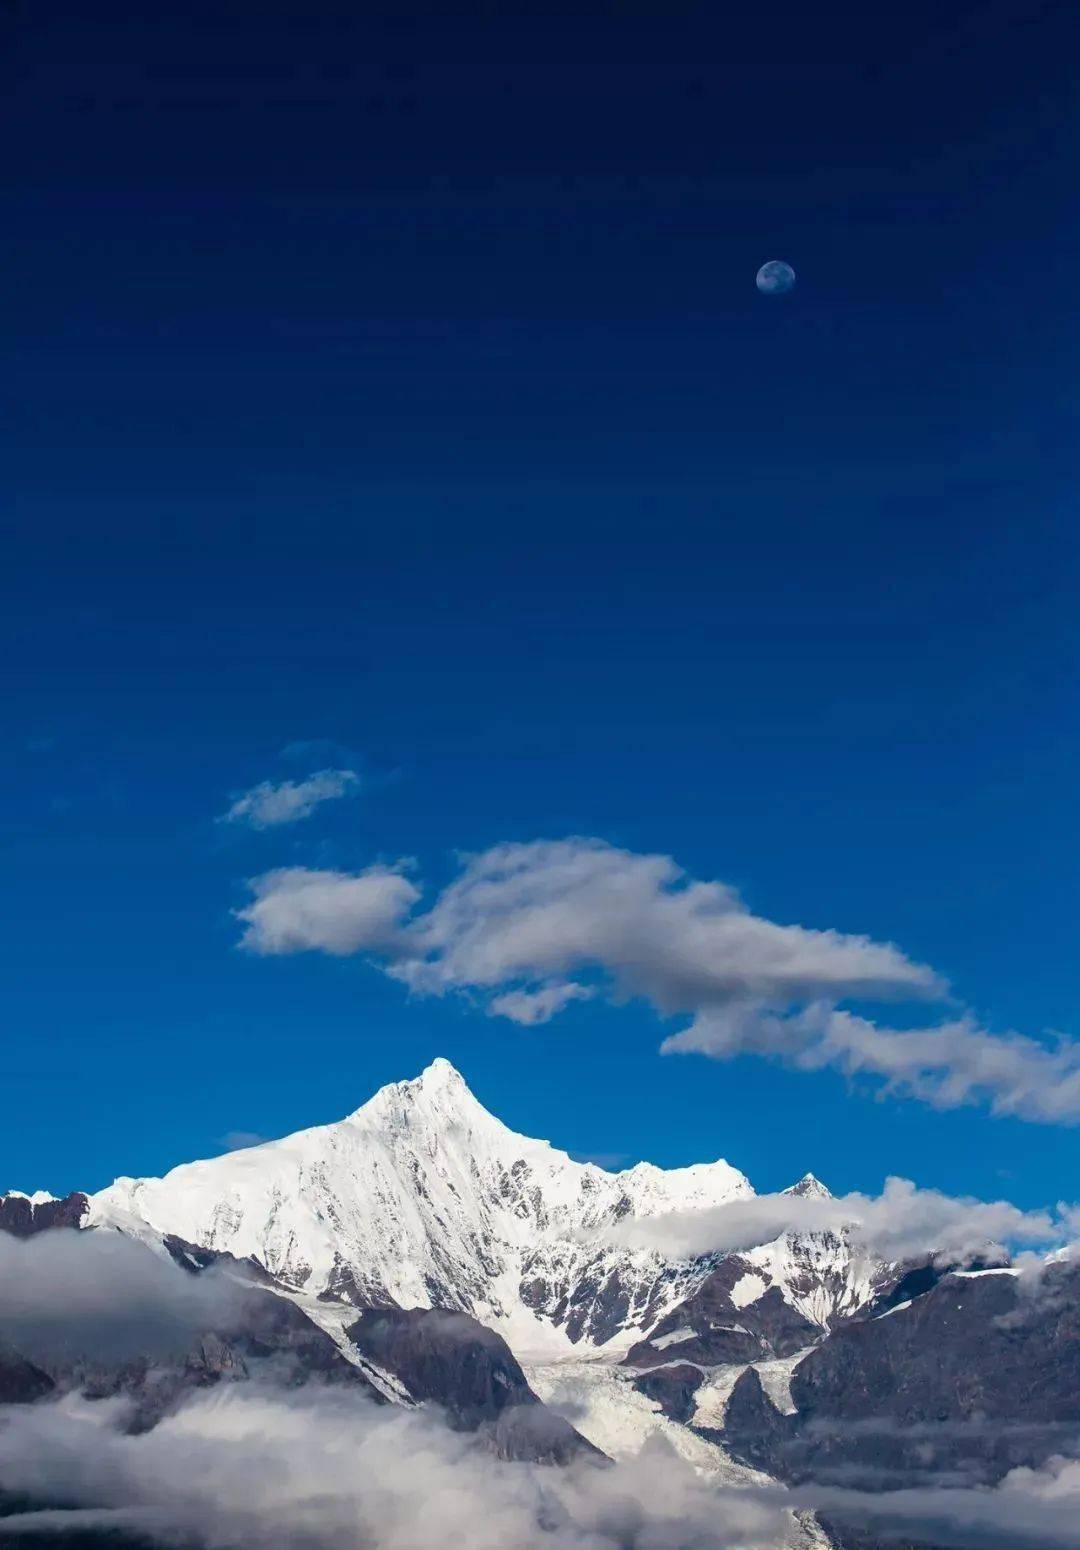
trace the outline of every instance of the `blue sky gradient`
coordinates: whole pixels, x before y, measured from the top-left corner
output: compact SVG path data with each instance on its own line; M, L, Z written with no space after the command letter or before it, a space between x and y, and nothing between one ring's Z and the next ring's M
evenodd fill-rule
M575 1005L546 1027L520 1030L457 999L417 1000L358 959L259 959L235 951L245 879L280 865L357 868L411 855L430 892L454 874L456 851L578 833L673 856L697 877L727 881L772 920L865 933L936 966L993 1030L1077 1036L1077 335L1074 284L1078 118L1067 6L917 4L887 21L860 9L780 7L736 20L705 6L439 11L197 5L174 17L106 4L5 10L6 139L24 148L0 198L8 234L2 316L14 373L6 410L1 838L8 903L0 1008L7 1040L0 1187L88 1188L213 1152L230 1131L273 1135L336 1117L443 1053L506 1122L578 1152L673 1164L724 1155L768 1189L811 1169L836 1189L876 1189L886 1173L1029 1205L1071 1194L1078 1131L885 1098L838 1075L656 1053L665 1029L644 1006ZM358 769L363 789L296 825L258 833L216 822L237 792L329 766ZM791 297L762 298L753 275L772 256L798 271Z

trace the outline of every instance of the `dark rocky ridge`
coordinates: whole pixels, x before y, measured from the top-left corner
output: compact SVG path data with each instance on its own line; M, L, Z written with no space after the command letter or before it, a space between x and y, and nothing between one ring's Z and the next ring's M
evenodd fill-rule
M755 1273L755 1267L738 1256L728 1256L698 1289L660 1321L647 1340L634 1344L623 1363L642 1373L633 1386L657 1402L671 1419L685 1423L694 1411L694 1396L712 1367L740 1365L789 1355L819 1340L823 1332L789 1304L775 1285L755 1301L739 1308L731 1299L731 1290L746 1272ZM671 1344L664 1344L665 1337L690 1329L692 1334Z
M0 1349L0 1404L29 1403L45 1396L54 1390L55 1384L45 1371L16 1352L9 1349Z
M370 1309L346 1330L359 1352L400 1381L414 1401L439 1404L454 1428L479 1432L500 1457L563 1464L580 1456L604 1457L567 1422L544 1406L529 1386L524 1373L501 1336L464 1313L432 1309Z
M39 1232L57 1227L79 1228L89 1209L88 1197L83 1192L74 1192L62 1199L33 1202L24 1196L7 1194L0 1197L0 1229L20 1238L29 1237Z
M741 1374L728 1401L723 1441L737 1456L786 1480L855 1483L876 1490L926 1483L945 1474L977 1484L996 1484L1012 1467L1039 1465L1056 1452L1071 1455L1080 1451L1080 1269L1066 1265L1049 1268L1033 1292L1009 1274L948 1275L917 1300L875 1319L850 1322L835 1331L796 1367L790 1388L797 1414L783 1417L772 1406L753 1370Z
M187 1348L164 1358L157 1349L119 1359L94 1358L74 1328L69 1349L32 1362L16 1349L18 1331L4 1330L2 1304L0 1314L0 1356L0 1402L32 1402L55 1391L76 1389L92 1399L126 1395L133 1401L127 1428L133 1432L148 1430L198 1390L259 1376L290 1387L313 1381L351 1386L379 1405L388 1403L383 1391L282 1289L259 1263L198 1247L172 1234L161 1241L180 1273L197 1278L207 1273L228 1275L230 1294L211 1323L192 1338ZM541 1404L502 1338L467 1315L442 1309L363 1309L347 1333L357 1353L396 1380L412 1402L438 1404L454 1428L478 1433L498 1457L561 1464L581 1455L603 1458L571 1425ZM72 1212L54 1212L31 1231L71 1225Z

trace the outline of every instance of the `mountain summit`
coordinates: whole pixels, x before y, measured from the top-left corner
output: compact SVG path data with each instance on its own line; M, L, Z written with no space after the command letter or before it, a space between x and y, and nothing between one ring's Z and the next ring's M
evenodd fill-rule
M317 1299L341 1299L366 1307L438 1307L461 1310L502 1331L515 1349L552 1355L571 1348L627 1347L705 1281L716 1257L677 1261L654 1249L614 1246L605 1233L617 1223L699 1211L755 1193L747 1179L724 1160L667 1170L644 1162L618 1173L577 1161L548 1143L518 1135L485 1109L450 1062L438 1058L416 1078L387 1085L347 1118L278 1140L175 1168L161 1179L122 1178L90 1199L87 1225L111 1225L153 1240L171 1236L208 1250L255 1260L283 1284ZM762 1262L763 1286L784 1282L784 1256L775 1245ZM851 1303L846 1253L828 1268L840 1296ZM826 1319L832 1304L815 1290L811 1317Z

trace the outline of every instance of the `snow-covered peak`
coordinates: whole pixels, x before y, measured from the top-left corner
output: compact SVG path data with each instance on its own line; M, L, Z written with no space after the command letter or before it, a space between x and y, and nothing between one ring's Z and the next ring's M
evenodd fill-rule
M174 1235L194 1244L259 1261L276 1277L306 1294L344 1297L356 1303L459 1307L501 1327L525 1328L525 1344L537 1347L535 1325L565 1329L572 1340L600 1343L654 1321L658 1308L699 1272L687 1262L671 1266L658 1252L611 1248L605 1229L626 1219L702 1209L754 1192L744 1176L724 1161L666 1170L644 1162L617 1174L575 1159L547 1142L519 1136L483 1107L449 1061L436 1060L415 1079L390 1084L341 1121L174 1169L161 1179L120 1178L92 1199L88 1224L107 1224L145 1236Z
M388 1084L380 1089L355 1112L360 1113L375 1106L397 1102L403 1105L412 1103L451 1104L462 1101L477 1103L460 1072L444 1057L436 1057L417 1077Z
M827 1187L809 1171L796 1182L781 1193L786 1195L807 1198L829 1199L833 1198Z
M505 1130L500 1121L479 1103L460 1074L450 1062L441 1057L436 1059L415 1078L391 1083L381 1088L342 1123L356 1123L369 1126L413 1127L435 1122L463 1124L467 1127Z

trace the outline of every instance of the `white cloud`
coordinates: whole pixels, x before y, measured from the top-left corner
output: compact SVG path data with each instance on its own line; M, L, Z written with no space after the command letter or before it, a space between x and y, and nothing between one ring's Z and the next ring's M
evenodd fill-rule
M500 845L466 860L460 875L409 928L416 954L397 970L414 989L437 993L459 987L494 988L519 981L561 984L574 972L593 969L606 976L613 997L644 997L662 1014L687 1013L755 998L782 1005L830 996L926 996L943 988L936 975L892 946L860 936L779 924L751 913L729 886L690 879L669 856L632 853L597 840L573 839Z
M298 781L286 780L279 783L264 781L236 798L223 817L224 822L241 823L258 830L281 826L306 819L323 803L354 793L359 789L360 777L352 769L324 769Z
M844 1008L851 1001L944 1001L948 987L942 977L892 944L856 934L775 922L750 911L735 891L723 883L696 881L665 855L634 853L591 838L500 845L464 859L457 876L424 911L415 911L420 892L395 869L375 868L358 875L285 869L252 880L256 902L238 913L247 926L242 945L260 953L371 951L416 994L478 994L489 1013L529 1027L546 1023L573 1001L599 996L614 1004L643 999L660 1016L690 1019L662 1043L666 1052L695 1052L721 1060L748 1053L777 1059L799 1070L831 1069L879 1079L886 1089L944 1108L984 1102L995 1112L1053 1124L1080 1122L1080 1044L1062 1039L1050 1046L1020 1034L993 1035L967 1013L916 1029L892 1029Z
M96 1360L130 1361L142 1357L184 1353L197 1333L235 1320L243 1303L244 1288L213 1267L195 1277L143 1244L110 1230L78 1231L60 1229L20 1239L0 1231L0 1318L5 1340L33 1361L89 1356Z
M512 990L495 997L488 1004L488 1015L503 1017L524 1026L536 1026L546 1023L572 1001L590 999L594 992L589 988L570 981L542 986L535 990Z
M608 1240L626 1246L656 1249L672 1257L695 1257L706 1254L744 1251L775 1240L785 1232L846 1232L855 1247L892 1262L934 1253L950 1260L964 1260L1021 1245L1059 1246L1075 1234L1075 1208L1060 1206L1056 1212L1024 1210L1006 1201L982 1201L918 1188L909 1179L888 1178L881 1196L870 1196L855 1192L842 1197L778 1194L736 1199L705 1210L669 1213L616 1225L605 1234Z
M793 1541L792 1509L815 1510L871 1530L875 1536L986 1550L1062 1550L1075 1546L1080 1500L1080 1463L1055 1457L1039 1469L1014 1468L996 1488L934 1482L907 1489L870 1492L808 1482L791 1490L772 1484L731 1487L700 1477L668 1447L646 1447L634 1459L608 1467L580 1464L559 1468L503 1463L482 1451L471 1436L450 1432L425 1410L379 1409L346 1390L276 1390L249 1383L224 1385L200 1395L146 1433L125 1433L123 1402L66 1396L55 1403L5 1407L0 1414L0 1472L8 1490L58 1504L53 1510L0 1517L0 1538L58 1530L128 1528L166 1544L226 1550L283 1542L320 1550L443 1550L447 1544L467 1544L474 1550L621 1550L770 1550Z
M468 1436L452 1432L425 1410L381 1409L343 1389L272 1390L251 1383L226 1385L197 1397L146 1434L125 1435L117 1403L66 1398L55 1404L6 1407L0 1427L0 1474L8 1490L83 1511L72 1525L141 1527L158 1542L205 1545L210 1550L286 1543L314 1550L442 1550L449 1544L476 1550L623 1550L630 1544L649 1550L771 1550L787 1541L792 1521L783 1501L756 1490L729 1492L711 1486L669 1450L642 1455L630 1464L602 1467L587 1462L558 1469L499 1462ZM54 1509L46 1523L32 1515L0 1518L0 1536L66 1522Z
M220 1144L230 1151L237 1150L244 1150L264 1144L269 1138L259 1133L241 1129L229 1131L219 1138Z
M1042 1122L1076 1122L1080 1117L1080 1044L1060 1039L1051 1047L1019 1034L996 1035L982 1028L969 1014L932 1026L897 1031L828 1004L812 1006L785 1018L757 1008L743 1008L739 1016L705 1013L663 1043L664 1052L696 1052L723 1059L745 1052L774 1057L797 1069L813 1070L832 1067L849 1076L867 1075L883 1079L887 1091L913 1096L943 1110L985 1101L994 1112Z
M1039 1469L1014 1468L995 1488L941 1484L872 1493L810 1484L791 1493L790 1500L801 1502L843 1522L857 1523L885 1542L913 1540L955 1550L1070 1550L1077 1545L1077 1524L1080 1519L1080 1461L1055 1456Z
M399 936L401 921L419 897L418 889L399 869L375 865L357 875L298 867L277 869L250 880L253 902L235 913L245 926L240 945L253 953L268 955L318 950L340 957L371 949L393 950Z

